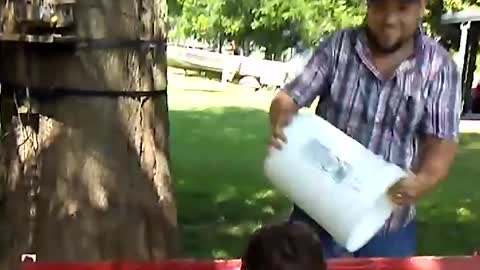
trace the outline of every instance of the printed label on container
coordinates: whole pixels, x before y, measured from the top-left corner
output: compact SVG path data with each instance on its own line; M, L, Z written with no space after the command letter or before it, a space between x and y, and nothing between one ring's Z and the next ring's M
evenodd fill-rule
M308 161L317 168L323 171L335 182L339 184L345 181L352 172L352 166L339 158L335 155L326 147L317 140L315 139L311 139L304 145L302 153L307 161Z

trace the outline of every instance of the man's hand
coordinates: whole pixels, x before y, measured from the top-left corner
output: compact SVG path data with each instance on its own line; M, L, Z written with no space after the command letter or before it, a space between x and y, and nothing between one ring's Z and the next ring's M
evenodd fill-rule
M423 195L431 190L443 179L448 175L448 171L454 160L456 154L457 146L457 142L437 138L433 136L425 136L422 140L420 146L418 160L413 169L415 174L411 173L408 177L402 179L393 186L388 192L393 201L397 204L402 205L409 205L414 203Z
M290 96L286 92L281 91L277 95L272 102L270 109L270 113L271 135L269 146L274 148L281 149L283 143L287 143L287 139L284 133L284 129L291 121L293 117L298 111L298 107Z
M282 147L282 143L287 143L287 139L284 133L284 129L291 121L293 117L293 115L292 114L288 114L282 113L284 114L275 115L275 118L271 119L271 134L272 132L269 146L279 149L283 148Z
M406 177L401 179L393 186L389 189L388 193L394 203L401 206L410 205L416 203L419 198L424 194L432 188L431 184L425 179L410 172L410 175Z

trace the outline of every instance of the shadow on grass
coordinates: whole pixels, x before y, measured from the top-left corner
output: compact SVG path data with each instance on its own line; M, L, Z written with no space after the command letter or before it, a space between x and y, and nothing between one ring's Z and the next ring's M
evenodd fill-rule
M176 185L179 220L182 229L185 257L238 257L251 233L262 223L271 221L288 208L288 202L275 192L264 178L262 165L265 154L267 137L267 114L261 110L228 107L197 111L171 111L171 140L172 170Z
M259 224L287 218L290 203L273 190L263 176L262 166L268 134L268 116L264 111L234 107L190 111L171 111L171 142L173 174L176 184L179 218L183 236L184 256L201 258L222 257L239 257L251 233ZM463 135L461 143L461 150L450 177L419 204L419 253L423 255L440 255L471 254L474 248L480 247L480 140L480 135Z

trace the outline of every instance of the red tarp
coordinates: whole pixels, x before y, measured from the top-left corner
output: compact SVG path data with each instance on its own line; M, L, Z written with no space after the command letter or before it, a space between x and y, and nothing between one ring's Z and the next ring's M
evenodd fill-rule
M375 259L349 259L333 260L329 261L329 266L328 270L480 270L480 256L473 257L417 257L406 259L385 259L381 258ZM178 260L172 260L153 263L116 262L102 263L63 263L48 263L44 262L28 263L24 263L22 270L238 270L240 264L240 260L230 260L224 261L220 260L214 261Z

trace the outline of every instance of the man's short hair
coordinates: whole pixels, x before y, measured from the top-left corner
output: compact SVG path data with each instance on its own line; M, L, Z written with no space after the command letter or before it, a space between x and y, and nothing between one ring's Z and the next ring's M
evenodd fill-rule
M326 263L324 258L322 246L319 238L308 226L300 223L280 223L282 224L268 225L263 227L256 231L250 241L243 257L241 270L326 270Z

